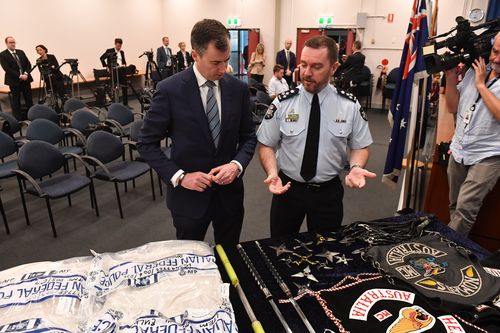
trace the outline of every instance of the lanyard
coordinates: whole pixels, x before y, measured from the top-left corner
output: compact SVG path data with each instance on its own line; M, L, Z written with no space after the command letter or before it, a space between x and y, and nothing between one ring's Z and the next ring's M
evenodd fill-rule
M475 111L477 103L482 99L482 97L480 93L478 91L478 96L475 101L473 105L465 112L464 118L465 128L469 124L472 116L472 113ZM494 78L486 88L488 89L495 84L498 79L498 76ZM491 70L487 75L485 79L485 83L486 83L491 73Z

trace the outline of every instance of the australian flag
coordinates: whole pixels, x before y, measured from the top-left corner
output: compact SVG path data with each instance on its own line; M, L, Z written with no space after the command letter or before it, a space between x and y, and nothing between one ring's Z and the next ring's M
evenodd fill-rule
M409 24L406 37L399 69L399 76L393 96L390 111L393 116L394 123L384 169L383 182L392 182L397 183L401 171L410 112L410 105L414 79L416 73L425 72L422 51L422 46L427 42L429 34L428 28L426 0L414 0L412 9L412 13Z

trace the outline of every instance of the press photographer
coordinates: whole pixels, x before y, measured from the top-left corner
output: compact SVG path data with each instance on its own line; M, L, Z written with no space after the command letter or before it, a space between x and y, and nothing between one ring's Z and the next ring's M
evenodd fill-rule
M40 56L36 61L36 63L41 75L41 78L44 82L45 87L47 91L47 95L50 93L55 95L60 99L61 103L60 105L56 100L56 104L52 106L59 112L59 106L63 105L66 98L66 93L64 83L64 76L60 70L58 61L54 54L48 54L48 49L44 45L40 44L35 47L36 51Z
M449 112L456 115L456 129L450 146L451 152L448 169L450 212L450 221L449 226L464 236L468 235L474 224L484 199L497 183L500 173L500 83L496 81L500 78L500 19L480 25L489 29L478 36L474 32L479 26L472 28L467 20L457 17L456 35L438 43L433 42L424 48L424 59L428 73L434 73L444 69L447 82L445 100ZM470 67L461 82L457 85L457 76L455 67L461 62ZM435 51L446 46L452 53L438 56Z
M128 98L127 79L125 74L124 66L127 65L124 52L122 49L123 40L120 38L115 38L115 47L108 49L101 55L100 60L103 67L107 67L113 77L113 81L116 86L121 86L122 90L123 98L123 104L128 106Z

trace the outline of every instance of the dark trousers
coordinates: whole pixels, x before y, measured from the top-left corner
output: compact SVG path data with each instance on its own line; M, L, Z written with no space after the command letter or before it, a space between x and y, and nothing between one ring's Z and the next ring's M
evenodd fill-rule
M292 76L290 76L284 75L283 77L286 81L288 85L291 89L292 86L292 82L293 82Z
M173 222L176 229L176 235L177 239L194 240L198 240L203 241L210 223L212 223L214 234L215 243L225 246L234 246L239 243L239 239L242 227L244 211L242 202L241 209L236 213L232 214L228 214L222 205L220 197L215 193L204 216L200 218L192 218L172 213Z
M21 94L24 96L25 103L27 110L33 105L31 87L30 83L26 81L22 81L19 85L13 86L9 86L11 91L12 99L11 108L12 106L12 113L14 117L19 120L23 120L27 119L27 113L21 110Z
M250 78L254 79L255 80L260 83L264 83L263 82L264 75L254 74L250 74Z
M270 217L271 223L271 238L294 235L298 233L305 216L307 216L307 223L308 231L316 231L331 230L340 226L343 218L343 206L342 201L344 193L344 189L338 176L329 181L320 184L296 182L280 171L279 175L284 185L291 180L291 186L288 191L281 195L274 195L272 201Z

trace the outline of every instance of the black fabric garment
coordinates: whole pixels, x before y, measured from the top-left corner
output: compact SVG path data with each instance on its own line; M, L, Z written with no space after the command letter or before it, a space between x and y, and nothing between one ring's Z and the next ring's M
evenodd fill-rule
M441 307L454 311L466 310L478 305L492 301L500 292L500 279L494 277L487 273L479 263L478 259L463 248L457 246L441 236L433 234L428 235L394 245L375 246L369 249L366 253L369 258L387 274L403 281L417 290L426 297L440 303Z
M338 329L342 327L351 332L365 332L368 327L371 333L404 332L431 332L435 333L446 332L483 332L473 326L474 325L486 329L490 326L480 326L476 319L480 313L476 310L455 314L466 321L466 323L444 309L439 309L436 304L431 304L422 294L405 284L397 280L390 283L384 278L373 280L358 280L350 279L336 290L319 292L319 296L326 302L323 307L328 317L327 309L331 311L330 320L335 323L334 319L341 320L337 323ZM489 317L493 319L499 314L491 313ZM475 320L472 326L468 324L470 319ZM353 284L347 288L342 287L348 284Z
M314 94L311 105L307 134L306 141L300 174L306 182L313 178L316 174L317 163L319 142L320 122L321 114L319 100L318 95Z

